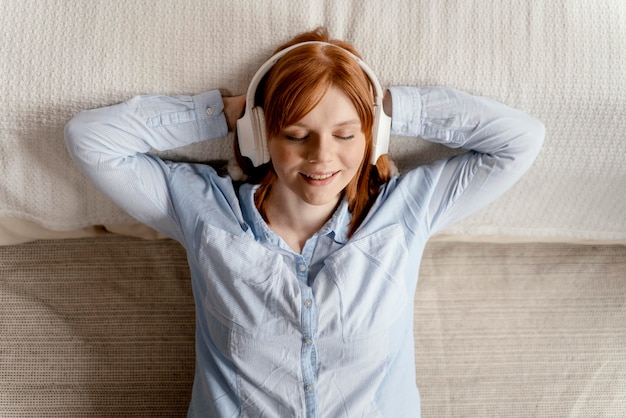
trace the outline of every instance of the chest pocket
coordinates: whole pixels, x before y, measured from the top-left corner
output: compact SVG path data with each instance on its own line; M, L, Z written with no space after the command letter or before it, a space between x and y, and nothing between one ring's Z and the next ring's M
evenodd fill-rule
M392 225L371 235L355 239L329 257L325 263L327 277L325 281L328 286L320 297L338 300L338 308L327 305L324 313L320 312L320 320L328 330L341 330L343 340L347 342L370 337L388 329L400 316L406 305L408 296L404 283L404 278L408 253L402 228L397 225Z
M282 257L249 237L234 235L206 224L202 233L198 259L202 269L205 273L205 284L206 288L203 300L206 310L213 318L232 331L261 340L270 340L287 332L294 318L300 318L294 303L296 289L290 289L285 278Z

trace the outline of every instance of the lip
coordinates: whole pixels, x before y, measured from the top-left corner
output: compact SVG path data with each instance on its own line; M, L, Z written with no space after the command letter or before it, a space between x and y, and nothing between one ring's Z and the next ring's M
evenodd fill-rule
M325 172L305 173L301 172L300 175L308 184L316 186L323 186L328 184L332 182L339 172L338 170L333 172Z

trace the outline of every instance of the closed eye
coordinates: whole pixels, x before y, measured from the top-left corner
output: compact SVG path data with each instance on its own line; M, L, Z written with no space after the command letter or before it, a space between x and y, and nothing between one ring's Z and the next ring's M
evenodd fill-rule
M296 142L305 140L309 137L308 135L301 137L286 135L285 134L285 138L290 141Z
M354 135L344 136L335 135L336 138L343 140L350 140L354 138Z

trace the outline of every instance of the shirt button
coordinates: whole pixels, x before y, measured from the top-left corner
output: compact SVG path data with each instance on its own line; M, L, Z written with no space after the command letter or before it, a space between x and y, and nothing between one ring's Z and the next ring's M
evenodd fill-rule
M312 305L312 301L311 299L307 299L304 301L304 305L306 308L310 308Z
M211 107L207 107L206 110L207 115L211 116L212 114L213 116L213 109Z
M313 392L314 388L313 385L309 384L305 386L306 393L307 392Z
M306 271L306 266L304 264L300 264L302 265L299 265L299 270L302 272Z
M311 345L313 342L311 338L306 337L305 339L304 337L304 343L307 345Z

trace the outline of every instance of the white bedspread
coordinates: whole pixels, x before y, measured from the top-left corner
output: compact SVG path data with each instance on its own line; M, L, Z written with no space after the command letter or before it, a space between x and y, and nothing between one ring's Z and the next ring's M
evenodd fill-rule
M488 0L435 2L426 0L350 1L143 0L5 0L0 3L0 163L0 217L32 222L47 229L67 231L98 224L124 224L134 222L100 193L75 168L65 150L62 127L79 110L115 103L145 93L188 94L219 87L227 94L243 94L254 71L277 45L299 32L325 24L332 36L353 42L384 84L445 85L494 98L535 115L548 126L544 150L529 174L496 203L445 231L456 236L592 240L626 240L626 11L626 3L620 0L568 0L557 2L506 0L495 2ZM444 154L440 148L426 146L420 140L394 138L391 153L402 170ZM174 151L167 156L198 160L230 158L231 138Z

